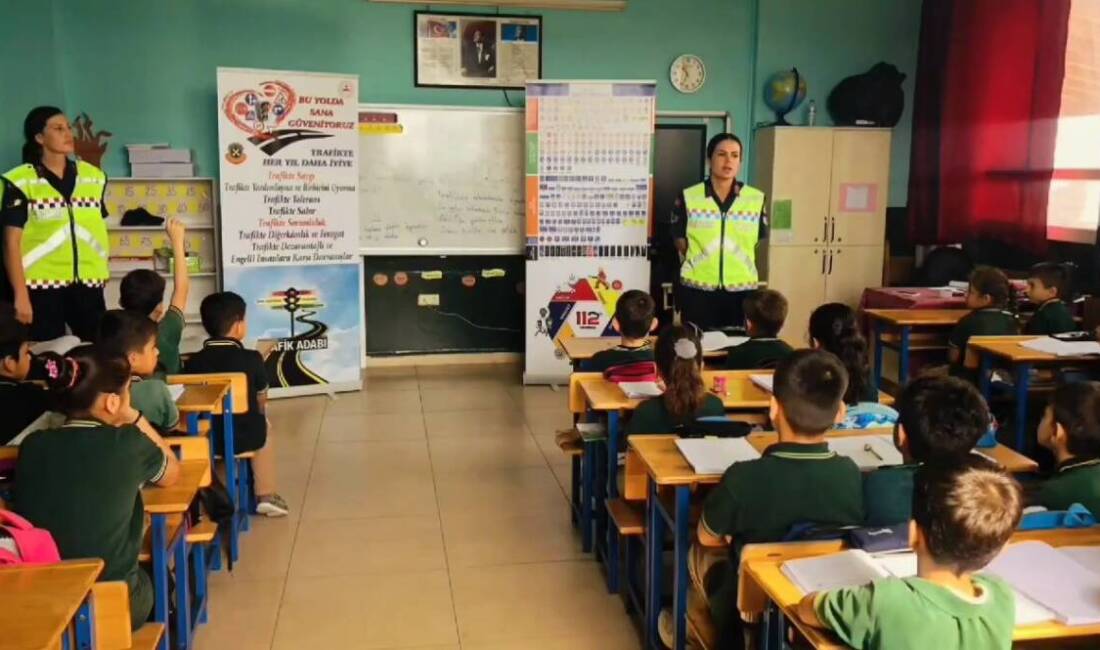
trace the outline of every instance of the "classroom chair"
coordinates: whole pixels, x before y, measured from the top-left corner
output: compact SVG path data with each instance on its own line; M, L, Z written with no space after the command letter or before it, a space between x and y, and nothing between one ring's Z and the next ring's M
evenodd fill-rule
M214 561L220 557L220 547L214 542L217 538L218 525L207 517L198 522L190 522L185 539L188 549L188 556L194 569L192 591L192 614L196 623L206 623L208 619L208 580L209 572L216 567ZM178 457L182 460L211 458L210 442L205 438L185 436L164 437L166 442L171 447L178 449ZM212 476L208 473L204 478L202 484L207 487L212 482Z
M131 631L131 622L128 587L125 582L97 582L92 587L92 596L94 624L95 647L99 650L151 650L157 647L165 629L164 624L151 622L145 624L137 630Z
M641 588L634 584L633 578L641 549L644 544L645 522L644 505L647 487L647 474L636 453L629 449L626 456L623 497L605 500L608 520L607 586L610 593L617 593L624 596L627 611L644 611L644 596ZM625 569L625 582L620 586L620 572Z
M571 502L575 504L575 515L581 530L582 550L587 553L593 549L593 526L597 527L596 536L602 532L603 526L597 520L600 516L603 505L602 488L596 484L596 479L601 447L606 447L606 441L582 438L580 444L582 448L581 453L572 456L571 481L573 491ZM582 380L602 377L602 373L571 373L569 383L568 406L575 420L585 416L587 412L587 404L581 385Z

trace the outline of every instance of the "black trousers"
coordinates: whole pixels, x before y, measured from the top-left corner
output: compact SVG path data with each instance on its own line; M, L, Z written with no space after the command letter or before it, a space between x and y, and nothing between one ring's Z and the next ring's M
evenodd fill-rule
M93 287L78 283L58 288L33 288L28 290L33 312L33 320L30 335L32 341L42 341L54 339L66 334L66 324L71 329L72 333L83 341L93 341L102 316L106 309L103 287Z
M743 301L749 292L745 291L732 292L723 290L707 291L680 285L678 293L679 306L683 322L692 322L704 331L712 331L732 327L744 327Z

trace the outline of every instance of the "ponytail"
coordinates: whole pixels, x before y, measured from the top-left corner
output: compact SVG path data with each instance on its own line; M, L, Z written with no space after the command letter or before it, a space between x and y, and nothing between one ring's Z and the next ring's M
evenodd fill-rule
M655 351L655 358L658 369L667 386L662 398L669 413L674 420L691 420L705 401L706 389L701 375L703 355L699 337L696 332L681 326L670 326L659 334Z
M37 165L41 163L42 155L42 146L36 141L32 139L25 142L22 146L22 162L28 164Z
M827 303L817 308L812 314L810 320L810 335L819 347L832 353L839 358L847 371L849 376L847 389L844 396L844 402L850 405L863 401L869 382L869 369L867 344L859 329L855 311L846 305L839 303Z
M55 399L57 409L69 417L88 415L100 394L121 394L130 380L131 368L125 356L110 354L90 344L76 347L64 356L53 353L46 353L40 356L48 389Z

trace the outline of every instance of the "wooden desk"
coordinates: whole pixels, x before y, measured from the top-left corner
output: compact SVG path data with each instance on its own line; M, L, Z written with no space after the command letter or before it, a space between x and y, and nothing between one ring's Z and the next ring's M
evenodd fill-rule
M574 337L560 341L563 350L572 363L574 372L579 371L581 363L590 359L598 353L618 346L621 342L621 337ZM704 359L713 359L724 358L728 351L722 350L704 352ZM650 338L651 342L655 344L655 338Z
M174 536L169 534L169 518L186 512L201 486L210 482L211 465L208 459L180 461L180 476L176 484L169 487L146 487L141 492L145 511L151 517L151 550L155 601L154 610L154 621L165 624L165 631L158 649L165 650L174 647L190 648L192 640L192 623L187 544L188 517L183 517L180 532ZM170 634L168 608L170 594L168 578L169 554L173 557L174 563L176 619L174 634ZM203 566L196 570L206 570Z
M898 385L904 385L908 378L911 351L918 350L948 349L946 345L934 338L925 343L913 343L913 329L936 331L953 328L959 320L971 312L964 309L868 309L863 312L871 321L874 354L872 378L876 390L881 384L883 357L883 351L885 347L897 348L899 356Z
M230 383L192 384L185 385L183 392L176 402L177 407L181 413L213 413L221 408L224 397L230 389Z
M791 621L812 646L820 650L828 650L848 648L829 631L808 627L797 617L796 608L805 594L781 572L781 562L773 559L762 559L743 562L741 569L743 575L766 594L768 599L778 607L786 618ZM1014 641L1028 641L1100 635L1100 625L1067 626L1057 622L1047 622L1034 625L1016 627L1013 634ZM1100 545L1100 527L1090 529L1035 531L1013 535L1013 542L1032 540L1044 541L1053 546Z
M45 650L61 647L61 640L80 609L87 607L86 600L92 586L104 568L102 559L67 560L55 565L34 567L0 568L0 647L33 650ZM86 631L77 630L78 638L91 639L92 632L90 612L85 612Z
M978 367L979 387L984 397L988 400L991 392L990 379L994 361L999 361L1012 369L1015 392L1015 448L1019 451L1025 451L1028 417L1028 395L1030 388L1030 371L1037 366L1054 367L1100 363L1100 356L1060 357L1023 347L1020 343L1042 337L1030 335L992 337L971 337L968 342L963 364L969 368Z

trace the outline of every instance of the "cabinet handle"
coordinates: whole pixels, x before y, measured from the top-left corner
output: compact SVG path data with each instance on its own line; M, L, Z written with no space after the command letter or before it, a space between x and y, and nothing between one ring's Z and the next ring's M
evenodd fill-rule
M835 225L836 217L830 218L831 230L829 237L830 242L834 241L835 235Z
M832 275L833 265L833 252L831 251L829 252L828 271L828 275Z
M823 232L822 241L827 242L828 240L828 226L829 218L826 216L823 220Z
M826 275L826 251L822 249L822 269L821 271L822 275ZM815 251L815 255L816 253L818 251Z

